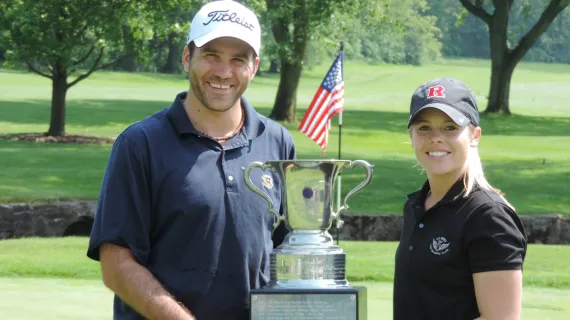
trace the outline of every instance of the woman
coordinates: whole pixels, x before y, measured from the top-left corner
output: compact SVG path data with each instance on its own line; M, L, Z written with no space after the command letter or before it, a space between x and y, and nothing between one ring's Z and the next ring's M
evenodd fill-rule
M463 82L448 78L439 78L428 82L418 88L412 96L408 126L412 144L418 163L426 173L427 180L421 189L409 195L404 207L404 225L396 256L394 287L394 319L489 319L519 319L521 311L522 285L522 268L526 252L526 238L523 226L513 207L502 195L500 191L492 187L485 178L477 148L481 135L478 107L471 91Z

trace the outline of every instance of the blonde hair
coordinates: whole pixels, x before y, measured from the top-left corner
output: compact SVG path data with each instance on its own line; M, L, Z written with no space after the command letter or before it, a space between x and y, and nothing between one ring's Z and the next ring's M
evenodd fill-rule
M469 149L468 160L468 167L466 172L463 177L464 187L464 197L466 197L472 192L474 187L477 186L483 189L491 190L497 193L510 208L514 210L514 206L507 201L502 191L490 185L484 174L483 168L481 160L477 147ZM470 129L473 130L477 127L470 124Z

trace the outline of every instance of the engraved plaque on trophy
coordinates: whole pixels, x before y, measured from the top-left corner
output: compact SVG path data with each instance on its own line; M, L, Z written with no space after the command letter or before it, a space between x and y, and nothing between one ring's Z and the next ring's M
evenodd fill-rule
M333 242L333 238L328 231L334 222L338 228L342 225L340 214L348 209L347 200L368 185L372 177L373 166L362 160L281 160L283 161L251 162L244 171L245 184L268 202L269 210L275 217L275 228L282 220L289 231L282 244L270 253L270 280L266 286L250 291L250 320L367 320L366 287L352 287L346 279L345 267L346 263L345 252ZM274 209L272 199L251 182L250 173L253 168L274 171L279 177L283 186L283 201L284 215L282 216ZM332 208L334 183L340 172L360 166L366 170L366 177L362 182L348 193L344 199L343 206L335 213Z

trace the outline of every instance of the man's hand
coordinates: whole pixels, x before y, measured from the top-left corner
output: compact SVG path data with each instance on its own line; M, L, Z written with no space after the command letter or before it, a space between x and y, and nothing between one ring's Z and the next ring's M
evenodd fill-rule
M100 259L104 284L117 295L126 303L147 319L196 320L189 310L175 300L175 299L149 271L135 260L129 249L116 245L105 243L100 247Z

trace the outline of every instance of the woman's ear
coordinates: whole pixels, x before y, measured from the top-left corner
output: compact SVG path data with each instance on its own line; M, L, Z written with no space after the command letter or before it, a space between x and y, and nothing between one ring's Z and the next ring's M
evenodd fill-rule
M473 131L472 133L470 145L472 147L477 147L482 133L482 131L480 127L476 127Z

